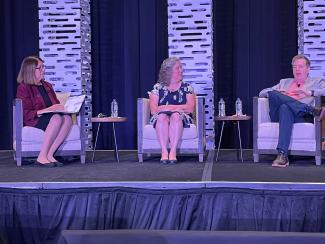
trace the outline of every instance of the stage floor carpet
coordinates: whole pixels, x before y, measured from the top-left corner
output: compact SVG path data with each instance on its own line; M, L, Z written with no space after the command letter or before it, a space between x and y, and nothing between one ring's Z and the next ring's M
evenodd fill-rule
M274 155L262 155L258 164L253 162L251 150L244 150L244 162L238 161L236 150L221 150L219 156L219 161L215 162L215 152L211 151L206 155L204 163L198 163L198 156L179 156L179 163L175 165L163 165L159 163L159 156L145 157L144 163L137 163L137 151L120 151L120 163L115 162L113 151L96 151L95 163L91 163L91 152L87 152L87 163L82 165L78 158L61 158L66 165L62 168L45 168L32 166L34 159L25 160L22 167L17 167L14 160L12 151L0 151L0 187L29 188L50 188L107 187L115 186L147 188L189 188L212 187L238 187L259 189L306 190L316 190L325 189L325 164L317 167L313 157L290 157L290 167L284 168L276 168L271 166Z

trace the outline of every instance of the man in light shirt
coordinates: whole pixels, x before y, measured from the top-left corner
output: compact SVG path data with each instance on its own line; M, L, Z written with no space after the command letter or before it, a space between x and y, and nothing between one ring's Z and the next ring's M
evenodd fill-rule
M259 97L269 97L270 118L272 122L279 122L279 136L277 148L278 154L272 165L276 167L285 167L289 165L288 152L293 125L294 123L313 122L313 117L316 116L320 121L325 115L325 108L318 108L313 106L315 96L325 95L325 80L320 78L313 78L309 77L310 61L305 55L296 55L292 60L292 69L294 78L281 79L279 83L273 87L264 89L260 92Z

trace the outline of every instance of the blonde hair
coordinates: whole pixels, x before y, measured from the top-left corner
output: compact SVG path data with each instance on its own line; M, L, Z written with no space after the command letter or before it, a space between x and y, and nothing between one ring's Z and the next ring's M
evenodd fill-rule
M161 66L158 79L158 83L159 83L164 86L168 86L170 83L172 76L173 68L177 62L181 63L180 59L176 57L172 57L165 59L161 65Z
M17 77L17 82L19 83L32 84L30 85L35 84L36 80L35 74L35 70L38 64L38 62L43 62L43 60L36 56L27 56L22 62L21 67Z
M310 61L305 55L300 54L295 56L292 58L292 60L291 64L293 65L294 62L299 59L304 59L306 63L307 67L310 67L311 62Z

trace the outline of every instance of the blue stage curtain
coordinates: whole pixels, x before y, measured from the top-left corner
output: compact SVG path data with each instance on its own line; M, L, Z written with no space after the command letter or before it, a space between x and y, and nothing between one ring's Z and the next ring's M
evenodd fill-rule
M0 144L0 149L12 149L12 101L16 94L16 90L17 84L16 80L20 67L21 62L25 56L33 55L37 55L39 47L38 42L38 0L32 0L28 1L24 0L0 0L0 7L0 73L1 90L0 95L0 133L1 137Z
M138 97L147 97L147 91L151 89L156 80L160 65L163 59L168 56L167 26L167 2L163 0L154 1L150 0L107 0L103 1L91 1L92 47L93 93L93 109L95 116L100 112L110 114L110 102L115 97L119 104L120 115L129 117L127 122L116 126L119 140L119 147L125 149L136 149L136 102ZM0 53L2 58L0 62L0 77L2 88L0 99L1 112L0 121L0 133L2 138L0 142L0 149L12 149L12 102L16 92L16 79L22 59L29 55L37 55L39 47L38 40L38 0L29 1L21 0L1 0L0 5L0 30L1 34L0 41ZM102 134L99 138L99 148L112 149L113 145L111 126L103 126Z
M157 75L160 64L168 54L166 0L107 0L105 1L91 1L93 91L93 110L95 116L100 112L110 114L110 101L115 97L119 103L120 115L128 117L128 122L117 125L119 143L120 149L136 149L136 97L144 97L157 79ZM214 61L215 103L221 97L226 98L228 114L234 113L234 102L237 97L242 97L244 112L252 115L252 97L258 94L261 89L272 85L281 78L291 76L290 61L291 57L297 53L297 0L245 0L239 1L233 0L221 1L213 1L214 43ZM26 1L22 0L1 0L0 5L0 53L2 58L0 65L0 78L2 86L2 92L0 98L1 113L0 120L0 149L12 149L12 123L11 118L12 100L15 96L16 88L16 78L23 56L38 54L38 13L37 0ZM113 144L111 126L105 125L99 138L99 148L113 148ZM243 146L251 148L252 144L251 138L252 134L251 124L243 123L242 134ZM226 129L222 147L234 147L237 141L234 130Z
M197 230L208 231L212 230L233 231L275 231L298 232L325 232L324 220L325 208L325 191L280 191L225 188L219 188L160 190L124 188L92 188L90 189L33 190L5 189L0 189L0 236L5 243L56 243L62 230L141 229L178 230Z
M235 101L237 97L241 97L243 104L243 112L252 116L252 100L253 96L258 96L259 91L267 87L275 85L281 78L292 77L291 64L292 57L297 54L297 0L274 0L270 1L266 0L228 0L226 1L213 1L214 47L214 71L215 105L216 109L218 101L222 96L226 102L226 112L229 116L235 113ZM236 133L236 127L225 129L224 134L222 148L234 148L238 141ZM252 148L252 123L241 123L242 142L244 148ZM216 133L216 139L219 139L220 126Z
M137 149L137 109L137 98L142 97L148 97L147 91L151 90L157 78L161 62L168 56L167 15L167 0L161 0L154 1L149 0L109 0L105 1L91 1L92 35L92 53L93 91L92 95L93 103L93 114L96 115L101 112L110 116L110 103L114 97L118 102L120 116L125 116L129 119L124 123L116 124L118 143L120 149ZM98 139L98 148L107 149L113 149L113 136L111 125L109 124L102 127L102 132Z

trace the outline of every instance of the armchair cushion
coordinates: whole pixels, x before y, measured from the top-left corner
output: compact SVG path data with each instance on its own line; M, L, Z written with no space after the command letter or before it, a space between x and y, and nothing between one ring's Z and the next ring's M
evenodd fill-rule
M293 127L293 130L291 140L302 139L309 139L314 140L315 136L315 131L314 124L310 123L295 123ZM279 130L279 123L266 122L268 123L263 123L259 124L258 131L258 138L273 138L277 139L278 138Z
M34 127L27 126L23 127L22 134L23 142L29 142L38 143L42 143L43 141L44 133L45 132L40 129ZM78 125L74 124L71 129L66 139L64 140L67 141L80 140L80 129Z

